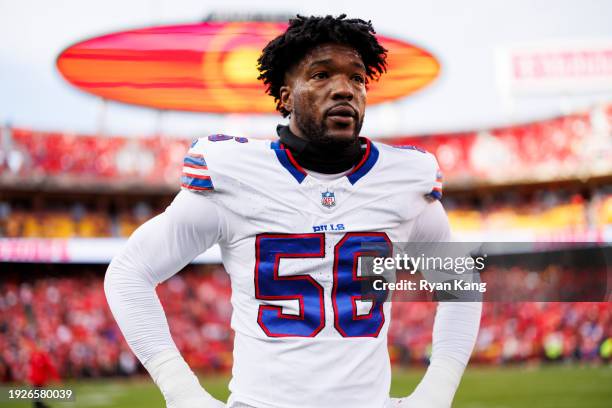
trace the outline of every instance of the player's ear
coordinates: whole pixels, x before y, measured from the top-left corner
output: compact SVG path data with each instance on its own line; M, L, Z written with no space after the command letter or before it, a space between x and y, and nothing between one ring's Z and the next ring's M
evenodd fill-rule
M282 85L279 91L280 98L279 99L282 108L289 112L292 112L293 106L291 87L287 85Z

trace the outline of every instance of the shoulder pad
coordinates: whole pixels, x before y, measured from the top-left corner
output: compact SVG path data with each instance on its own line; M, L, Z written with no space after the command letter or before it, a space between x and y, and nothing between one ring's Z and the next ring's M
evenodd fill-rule
M431 181L431 190L427 193L425 195L426 198L432 200L441 200L442 196L443 184L443 176L442 172L439 167L438 163L434 155L430 153L427 155L431 157L432 165L432 169L428 173L428 177Z
M248 143L250 139L243 137L238 137L221 134L214 134L206 137L202 137L193 141L183 161L183 169L181 177L181 188L197 192L207 192L215 190L214 183L215 172L208 168L212 161L213 166L212 170L219 171L219 165L226 163L222 158L234 155L236 152L234 149L242 144Z
M442 198L443 176L435 156L431 153L420 147L412 145L406 145L402 146L393 146L395 148L414 152L417 156L412 156L416 159L418 159L419 174L422 174L425 183L424 196L429 200L439 200Z

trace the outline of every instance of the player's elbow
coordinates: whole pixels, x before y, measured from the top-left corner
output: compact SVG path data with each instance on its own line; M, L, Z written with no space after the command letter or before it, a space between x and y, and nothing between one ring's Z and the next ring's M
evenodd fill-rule
M117 298L117 293L125 282L122 278L122 269L118 267L117 262L117 256L111 262L106 271L104 278L104 290L107 301L112 308L113 304L113 300Z
M129 298L130 293L145 290L154 290L155 284L149 279L147 279L146 274L143 270L144 266L135 264L123 250L113 258L106 271L104 279L104 290L108 303L112 306L113 301L127 297Z

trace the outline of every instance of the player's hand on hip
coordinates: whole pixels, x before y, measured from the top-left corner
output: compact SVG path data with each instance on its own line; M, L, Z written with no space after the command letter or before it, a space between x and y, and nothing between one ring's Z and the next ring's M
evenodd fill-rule
M146 368L164 396L167 408L220 408L225 407L225 404L211 396L200 384L198 379L177 350L173 349L168 349L157 354L144 364Z

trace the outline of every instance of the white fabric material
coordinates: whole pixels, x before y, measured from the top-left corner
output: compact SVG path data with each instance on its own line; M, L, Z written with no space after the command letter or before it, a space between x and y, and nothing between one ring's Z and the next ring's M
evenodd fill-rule
M141 226L109 266L105 280L105 289L109 305L130 347L148 369L165 353L178 353L170 334L163 310L155 292L155 286L167 279L216 242L220 243L224 265L232 280L232 327L235 332L234 365L229 406L280 407L381 407L389 405L390 366L386 342L391 305L383 304L385 319L376 336L347 338L340 335L334 324L335 307L332 303L334 248L347 233L367 231L384 234L393 242L446 240L449 236L448 221L440 202L428 202L423 198L433 187L437 165L433 156L414 151L402 151L379 144L380 156L374 168L354 185L345 177L328 180L307 177L301 185L279 163L268 142L235 143L231 141L212 143L205 140L194 145L190 151L205 158L215 190L201 194L182 190L164 213ZM263 233L286 234L314 232L324 237L324 256L317 258L282 258L279 268L279 275L309 275L323 288L325 313L322 330L313 337L269 337L257 315L261 305L282 305L284 313L297 313L296 301L267 301L257 297L254 286L256 236ZM432 362L423 381L413 395L428 397L433 385L445 401L452 398L472 349L480 313L465 304L439 304L436 317ZM182 358L172 365L174 376L182 378L180 384L189 384L189 395L202 392ZM321 203L321 193L327 191L335 192L335 206L326 209ZM175 389L157 375L161 391Z
M150 220L138 228L121 251L112 261L105 276L104 287L108 303L117 322L129 345L137 357L143 364L155 354L167 349L177 350L171 336L162 306L155 292L155 287L175 274L194 258L218 241L221 229L220 218L213 203L204 197L184 191L179 193L166 211Z
M167 349L155 355L146 362L145 367L163 394L168 408L220 408L225 407L225 404L215 399L202 388L197 378L182 357L177 351L171 349Z

